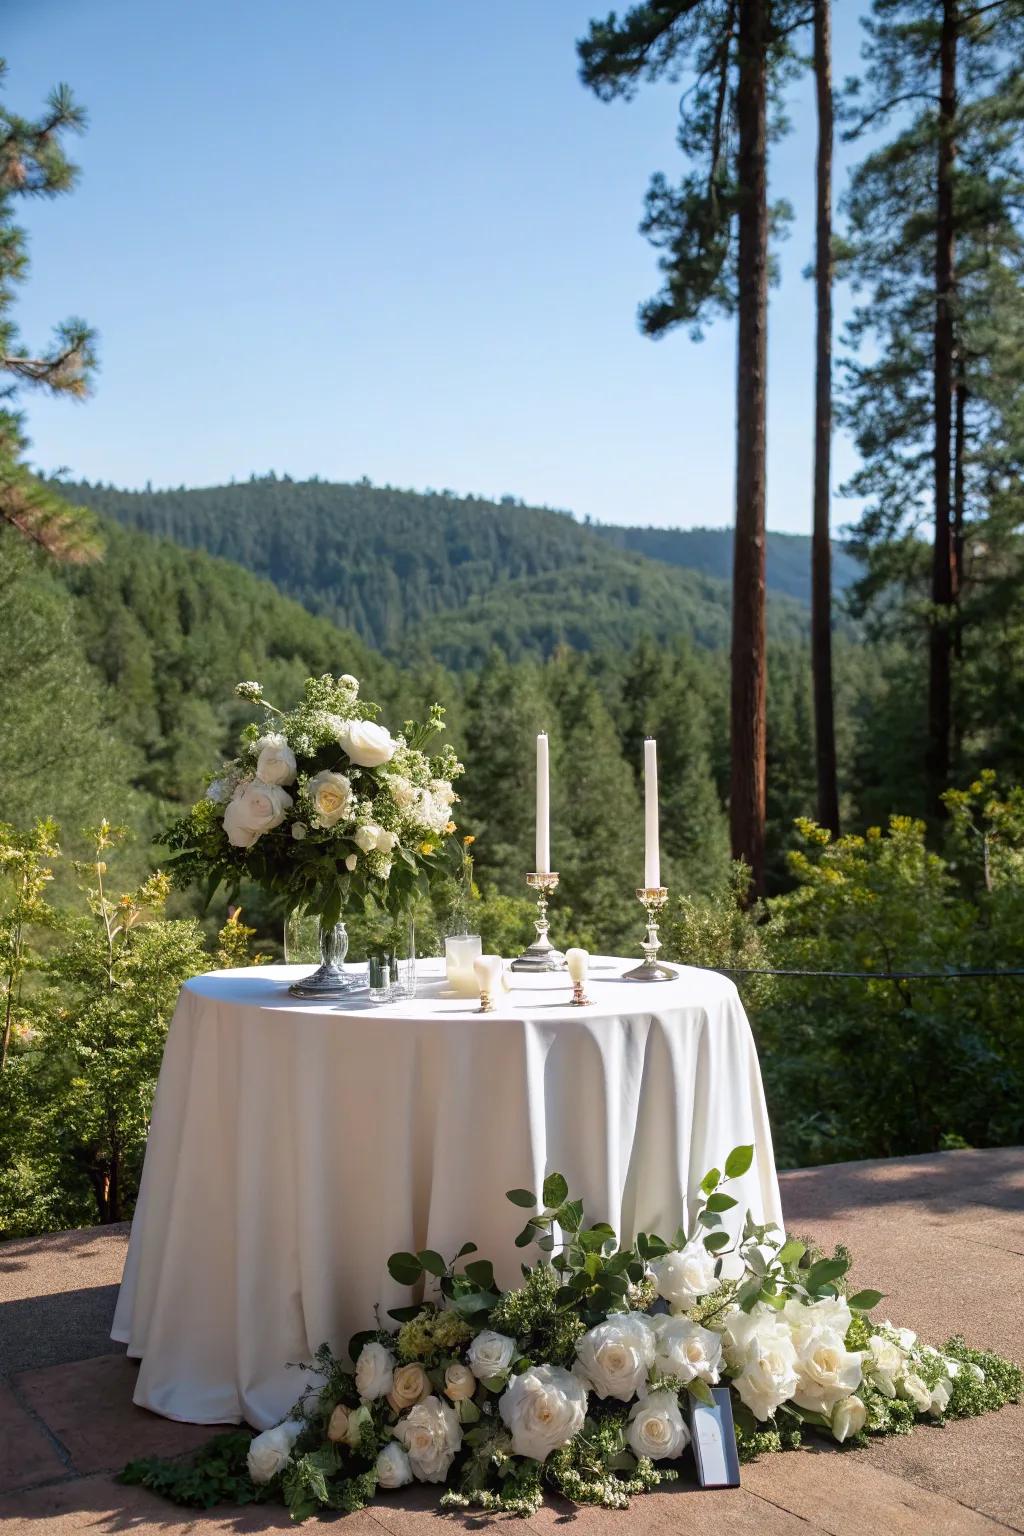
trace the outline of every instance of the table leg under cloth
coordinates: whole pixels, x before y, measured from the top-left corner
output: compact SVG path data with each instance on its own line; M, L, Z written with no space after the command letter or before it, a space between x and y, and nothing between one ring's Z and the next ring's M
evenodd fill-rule
M279 1421L302 1391L304 1376L288 1363L307 1361L321 1341L344 1353L350 1335L373 1324L374 1311L408 1303L411 1294L386 1272L390 1253L429 1247L450 1258L466 1240L494 1261L499 1285L516 1285L523 1254L512 1242L526 1215L503 1198L513 1186L539 1190L546 1172L562 1171L592 1220L607 1220L626 1239L642 1230L672 1237L707 1170L741 1142L756 1147L752 1169L730 1187L740 1203L724 1219L736 1231L748 1206L757 1220L783 1222L756 1049L734 985L721 976L682 968L675 982L643 986L617 980L626 962L593 961L590 1009L570 1009L564 977L525 978L494 1014L479 1016L470 1001L446 997L436 969L413 1000L374 1010L358 997L340 1007L298 1003L285 990L295 968L267 967L199 976L185 986L171 1026L157 1090L142 1185L112 1335L142 1360L134 1401L167 1417L198 1423L247 1421L261 1429Z

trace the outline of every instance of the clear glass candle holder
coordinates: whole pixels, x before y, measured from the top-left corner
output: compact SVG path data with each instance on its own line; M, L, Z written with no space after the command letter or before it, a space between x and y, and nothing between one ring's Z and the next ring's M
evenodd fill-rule
M374 953L368 957L368 981L369 1001L373 1004L385 1004L392 1000L392 971L391 958L388 954Z

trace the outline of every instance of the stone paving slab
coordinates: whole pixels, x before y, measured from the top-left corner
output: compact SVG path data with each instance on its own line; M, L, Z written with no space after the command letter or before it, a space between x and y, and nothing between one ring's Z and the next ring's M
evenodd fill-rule
M173 1507L141 1489L120 1487L110 1474L132 1456L181 1453L209 1438L210 1427L180 1425L138 1409L130 1401L137 1367L107 1337L127 1238L124 1227L60 1234L0 1246L0 1527L16 1536L101 1536L129 1531L144 1536L216 1536L291 1530L288 1514L275 1506L193 1512ZM331 1522L347 1536L436 1536L445 1528L468 1532L493 1527L508 1536L566 1531L578 1536L663 1536L712 1530L715 1536L986 1536L1024 1529L1024 1406L942 1428L919 1427L911 1437L875 1442L866 1451L816 1449L767 1457L743 1470L743 1488L704 1494L684 1482L637 1500L629 1511L576 1510L556 1499L529 1520L437 1514L437 1490L414 1487L382 1499L372 1510ZM959 1330L974 1344L1024 1358L1024 1148L829 1166L781 1175L783 1203L791 1231L812 1236L825 1248L844 1241L855 1254L854 1279L888 1292L880 1311L937 1342Z

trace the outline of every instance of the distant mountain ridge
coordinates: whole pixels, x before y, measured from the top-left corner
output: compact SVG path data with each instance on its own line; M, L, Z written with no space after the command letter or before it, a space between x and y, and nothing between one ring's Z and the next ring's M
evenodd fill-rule
M614 546L672 565L684 567L726 581L731 580L733 538L731 529L702 528L681 529L652 526L628 526L593 524L594 531ZM768 532L766 549L767 585L770 594L786 595L807 606L810 602L811 540L809 535ZM840 541L832 542L832 576L834 593L840 596L852 586L860 573L859 562Z
M684 634L705 648L728 645L730 586L718 573L732 548L729 531L701 531L697 542L678 530L595 527L565 513L504 501L314 480L302 482L271 476L229 486L157 491L125 491L86 484L64 484L63 494L122 524L231 561L273 582L280 592L398 659L433 657L457 669L477 666L494 647L513 659L530 654L547 656L564 643L581 650L630 645L647 636L662 641ZM793 560L778 559L777 535L769 537L769 563L778 580L770 606L770 629L780 639L806 634L808 611L791 593Z

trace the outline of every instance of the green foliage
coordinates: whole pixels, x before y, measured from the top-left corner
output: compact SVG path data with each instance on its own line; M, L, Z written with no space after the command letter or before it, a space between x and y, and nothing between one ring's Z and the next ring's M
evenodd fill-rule
M199 1509L208 1509L219 1503L246 1505L266 1496L249 1478L246 1460L251 1434L243 1429L216 1436L196 1452L180 1459L146 1458L130 1461L116 1479L124 1484L144 1487L173 1503Z
M57 852L55 826L43 822L29 838L0 838L0 875L11 894L0 908L0 954L5 955L7 999L12 1005L8 1058L0 1074L0 1234L11 1235L95 1221L114 1222L130 1214L140 1174L154 1088L170 1019L183 981L208 967L211 960L195 920L167 920L162 915L169 888L165 875L151 875L136 890L117 895L109 891L107 858L123 835L104 821L94 831L93 861L79 866L85 915L62 913L58 920L42 901L50 862ZM243 959L246 930L234 927L228 937L234 958ZM44 943L28 949L28 941L40 927Z

